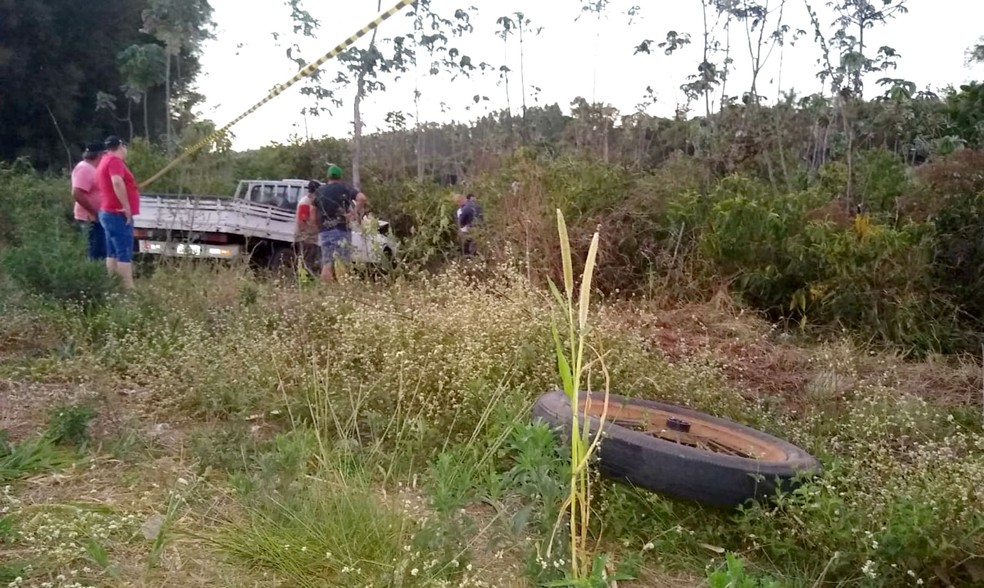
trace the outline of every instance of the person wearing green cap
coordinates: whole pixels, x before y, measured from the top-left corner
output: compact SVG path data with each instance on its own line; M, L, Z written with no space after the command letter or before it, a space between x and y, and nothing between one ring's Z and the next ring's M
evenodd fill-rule
M342 181L342 170L337 164L330 164L327 170L329 179L317 189L315 200L319 221L319 233L318 237L322 259L321 278L323 283L329 283L337 280L337 273L335 267L336 258L347 261L349 257L350 231L349 224L357 219L364 207L366 198L359 190Z

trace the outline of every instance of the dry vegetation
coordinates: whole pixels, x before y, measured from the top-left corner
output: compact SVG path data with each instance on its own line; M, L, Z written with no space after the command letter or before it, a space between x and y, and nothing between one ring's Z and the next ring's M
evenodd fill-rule
M277 585L526 586L556 576L558 564L539 559L562 491L563 465L546 431L528 424L528 403L553 384L546 297L509 266L490 270L480 283L458 271L376 285L355 282L330 291L269 283L236 268L162 267L143 280L138 294L86 309L12 297L4 327L3 420L9 454L34 450L37 460L3 472L2 579L14 586L273 586ZM593 533L622 566L640 579L620 586L700 586L705 567L723 564L722 549L738 555L728 573L767 586L845 585L966 585L977 577L982 469L976 369L945 357L914 362L845 341L809 345L719 297L714 303L667 309L652 301L613 302L599 307L592 336L609 356L617 391L678 402L747 422L791 439L823 458L828 473L778 504L724 514L611 484L599 487ZM26 328L39 343L20 348Z

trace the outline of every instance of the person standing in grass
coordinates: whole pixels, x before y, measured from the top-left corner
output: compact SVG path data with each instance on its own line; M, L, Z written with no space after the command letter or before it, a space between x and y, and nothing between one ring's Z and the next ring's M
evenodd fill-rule
M96 171L96 181L101 197L99 219L106 236L106 265L109 272L119 275L125 287L131 291L134 287L132 273L133 235L133 217L139 214L139 193L135 179L125 162L128 152L127 144L117 136L109 136L104 143L106 152L100 161Z
M316 193L321 184L313 180L307 184L307 192L298 203L296 214L296 235L297 251L304 267L308 269L314 267L314 257L318 252L318 220L314 204Z
M101 201L101 197L96 184L96 168L104 151L103 145L99 143L91 143L86 146L82 160L74 168L71 175L71 187L74 200L74 219L81 230L87 241L87 255L90 260L101 261L106 258L106 244L104 232L98 218Z
M453 198L454 202L457 207L455 214L456 222L458 229L459 243L462 254L466 256L472 256L476 254L476 246L472 234L472 230L477 218L475 204L473 200L461 194L455 194Z
M350 254L351 234L349 223L353 222L364 208L365 196L357 189L341 181L342 169L333 163L328 166L328 181L317 189L315 199L315 208L318 214L319 240L321 251L321 279L323 283L337 282L338 274L335 268L336 259L347 261Z
M475 214L474 224L481 224L484 219L484 212L482 207L477 201L473 193L469 193L466 198L469 203L473 206Z

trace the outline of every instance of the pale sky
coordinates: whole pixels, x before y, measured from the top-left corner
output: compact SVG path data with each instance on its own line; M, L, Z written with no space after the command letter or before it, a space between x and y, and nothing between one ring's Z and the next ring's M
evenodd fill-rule
M518 36L509 37L508 52L496 34L498 17L523 10L534 28L544 27L539 35L523 37L527 105L559 103L565 111L576 96L613 105L623 114L633 113L650 85L659 100L647 112L668 117L684 99L679 88L695 70L701 55L702 17L700 0L648 3L638 0L612 0L602 20L587 14L580 18L580 1L471 0L467 2L432 0L434 11L451 16L456 8L475 4L474 33L451 42L477 64L483 60L497 67L505 61L511 69L510 96L514 112L519 112L522 96ZM316 41L293 34L289 11L282 0L263 0L247 4L241 0L212 0L217 38L204 47L199 89L207 97L200 113L222 126L293 75L297 67L285 57L287 48L296 41L308 62L318 58L376 16L376 2L306 0L306 7L321 23ZM908 0L909 13L867 32L868 46L892 45L901 55L898 69L883 75L911 80L922 90L984 78L984 68L965 66L965 52L984 32L984 3L980 0ZM362 104L367 133L381 127L387 111L402 110L413 125L415 86L421 92L420 117L425 121L469 120L506 105L506 95L495 72L451 81L447 74L436 77L428 75L428 61L421 59L421 70L396 81L382 77L387 91L370 95ZM286 141L292 136L351 136L354 87L343 89L344 105L328 116L302 118L299 111L312 100L300 94L301 82L232 128L237 150ZM776 48L759 77L759 93L773 100L779 88L781 56L781 89L806 94L820 91L816 60L820 56L803 0L786 0L783 23L808 32L792 47ZM733 96L747 90L751 77L745 28L732 25L731 54L735 62L727 90ZM634 47L643 39L663 40L668 29L691 34L693 44L669 57L654 47L654 54L633 56ZM411 32L411 21L404 11L381 24L378 40ZM811 0L825 26L834 19L822 0ZM880 94L876 74L866 78L866 93ZM626 11L636 3L644 6L630 26ZM332 60L324 65L326 79L333 79L339 64ZM492 100L476 106L471 99L478 93ZM696 103L691 111L703 113L703 103ZM369 46L368 35L358 42L362 48ZM384 11L396 0L383 0ZM716 33L724 44L723 26ZM533 86L543 89L535 99ZM773 8L782 0L771 0Z

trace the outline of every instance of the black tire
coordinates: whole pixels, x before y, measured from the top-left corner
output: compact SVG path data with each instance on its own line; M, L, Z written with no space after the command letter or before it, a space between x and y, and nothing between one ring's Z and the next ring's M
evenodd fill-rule
M296 265L297 253L292 245L281 245L273 248L268 264L268 269L278 278L284 279L296 276Z
M379 270L381 274L385 276L391 274L396 267L396 260L393 252L390 247L385 247L382 252L382 259L379 264Z
M598 453L600 472L606 477L678 498L694 500L716 506L731 507L743 504L752 499L762 499L775 494L778 488L788 489L794 486L798 477L805 473L820 473L821 465L813 456L791 443L735 422L678 406L648 400L629 398L612 394L609 398L608 412ZM759 459L724 453L669 440L616 423L615 420L650 428L662 418L659 434L671 437L681 435L666 428L668 415L697 427L694 437L687 435L684 440L713 438L709 436L696 436L697 432L709 432L727 441L727 447L744 446L749 454L753 448L762 455ZM572 411L569 399L563 391L552 391L538 398L533 408L533 416L570 436ZM592 415L598 413L603 406L604 393L581 393L590 399ZM589 416L592 437L598 430L601 421L597 416ZM647 420L629 419L632 412L647 415Z

